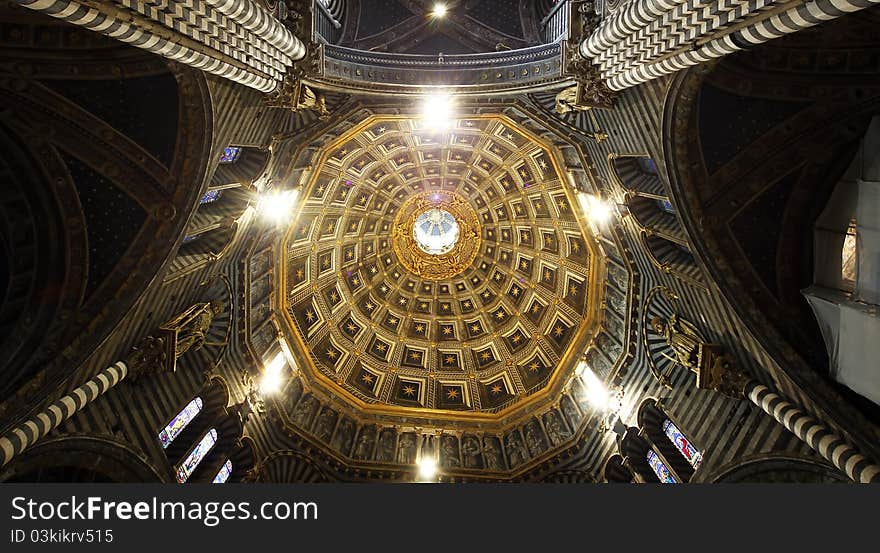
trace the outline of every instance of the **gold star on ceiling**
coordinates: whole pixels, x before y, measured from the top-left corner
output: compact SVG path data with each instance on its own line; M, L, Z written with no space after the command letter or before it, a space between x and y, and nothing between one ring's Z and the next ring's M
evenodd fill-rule
M415 388L412 386L407 385L402 390L404 395L409 396L411 397L415 395Z
M452 389L448 390L446 395L448 399L452 399L453 400L458 398L459 396L459 391L456 389Z

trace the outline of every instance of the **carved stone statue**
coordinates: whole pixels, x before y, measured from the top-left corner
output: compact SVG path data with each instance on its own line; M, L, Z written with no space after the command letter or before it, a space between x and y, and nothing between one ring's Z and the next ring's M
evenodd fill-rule
M325 97L321 94L317 93L307 85L301 84L301 88L295 110L307 109L317 111L321 119L331 115L327 107Z
M520 438L516 432L507 435L505 447L507 451L508 458L510 466L514 467L519 465L526 461L528 457L525 447L524 447Z
M651 323L653 329L666 340L667 344L675 354L675 360L684 367L691 369L695 372L699 371L702 349L706 342L699 334L694 325L673 313L668 320L655 316Z
M372 459L373 448L375 443L375 428L369 427L363 427L358 438L355 450L354 457L358 459L365 460Z
M339 425L333 438L331 444L335 449L339 451L344 455L348 455L349 451L351 447L351 443L354 431L354 424L352 420L347 418L343 418Z
M313 396L309 396L303 398L297 406L293 414L293 421L302 428L307 430L311 427L312 420L318 407L319 401Z
M441 464L446 467L459 467L461 464L459 458L459 452L458 443L456 437L451 435L443 435L441 439L441 448L440 450Z
M555 112L561 115L575 111L587 111L593 108L590 106L585 106L577 104L578 94L578 85L574 85L565 89L564 89L557 94L555 104Z
M416 446L417 446L415 434L409 432L401 435L399 441L397 451L398 449L397 462L404 464L414 464L416 459Z
M324 442L328 442L332 435L336 422L337 416L336 412L326 406L319 415L315 431L315 435Z
M483 455L487 469L492 470L503 470L504 468L500 441L495 437L484 437L483 444Z
M467 468L482 468L481 451L481 447L478 439L473 436L465 436L462 440L462 454L464 461L464 466Z
M395 457L395 449L396 433L393 428L386 428L380 433L378 443L377 454L376 456L378 461L387 462L393 462Z
M564 425L558 412L553 409L545 414L543 418L546 430L549 438L554 445L558 445L568 439L570 435Z
M577 428L581 421L582 417L575 404L574 400L569 396L565 394L560 402L562 411L567 419L572 428Z
M200 349L205 343L207 334L215 317L222 313L225 308L224 302L215 300L207 303L195 304L159 328L172 333L176 336L174 354L177 359L187 351Z
M532 421L524 427L525 439L529 449L534 456L544 452L546 449L546 443L542 435L540 427L536 421Z

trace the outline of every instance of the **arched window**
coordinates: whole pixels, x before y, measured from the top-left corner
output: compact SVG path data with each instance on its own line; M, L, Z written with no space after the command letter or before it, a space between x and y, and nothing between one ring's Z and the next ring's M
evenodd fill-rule
M199 413L203 406L202 398L196 397L182 410L177 414L159 434L159 439L163 448L167 448L173 441Z
M235 163L241 155L242 151L241 147L233 147L226 147L223 153L220 158L220 163L223 164Z
M227 460L213 479L212 483L226 483L231 475L233 466L231 460Z
M657 199L657 203L661 211L668 213L674 216L676 212L674 207L671 202L667 199Z
M841 277L843 282L846 287L850 288L854 287L857 276L857 223L855 218L852 218L846 232L841 253Z
M665 434L681 454L689 463L694 469L698 468L702 459L702 455L684 435L670 420L666 419L662 425L662 429Z
M179 483L185 483L193 473L200 463L216 444L218 437L217 431L212 427L203 437L187 456L183 463L177 469L177 479Z
M210 190L206 192L200 200L200 205L212 203L217 201L223 194L223 189L219 190Z
M672 473L663 462L658 454L652 449L648 449L646 456L647 462L658 478L660 482L665 484L672 483L670 484L678 483Z

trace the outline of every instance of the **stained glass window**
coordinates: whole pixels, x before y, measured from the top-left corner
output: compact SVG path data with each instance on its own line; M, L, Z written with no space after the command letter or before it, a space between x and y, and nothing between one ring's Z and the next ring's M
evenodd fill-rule
M667 199L660 199L656 201L661 210L667 213L675 215L675 209L671 202Z
M218 200L222 196L223 190L209 190L204 194L199 203L202 204L206 204L214 202Z
M197 396L182 410L177 414L159 434L159 439L163 448L167 448L191 421L196 417L203 407L203 401Z
M191 242L197 239L199 235L189 235L184 237L182 244L186 244Z
M702 459L702 455L673 423L668 419L662 424L662 429L671 442L673 443L682 455L695 469L698 468Z
M659 456L655 451L649 449L646 456L648 463L657 476L661 483L667 484L671 483L672 484L677 483L677 481L670 471L662 461Z
M211 429L199 442L192 450L184 461L177 469L177 479L179 483L185 483L200 463L217 442L218 436L216 429Z
M643 173L652 174L657 174L658 172L656 164L653 159L646 157L640 157L636 159L639 167Z
M228 480L231 475L232 471L232 460L227 460L213 480L212 483L224 483Z
M241 155L242 151L242 147L226 147L220 159L220 164L233 163L237 161Z

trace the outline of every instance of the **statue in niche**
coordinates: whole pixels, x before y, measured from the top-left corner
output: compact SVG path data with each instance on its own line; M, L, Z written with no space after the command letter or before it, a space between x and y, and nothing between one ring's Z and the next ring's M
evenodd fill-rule
M417 443L416 434L408 432L401 435L397 449L397 462L404 464L414 464L416 460L416 451Z
M331 438L337 418L337 413L328 407L323 408L318 417L315 432L315 436L327 443Z
M605 324L609 332L615 336L621 337L624 332L623 323L615 312L606 309L604 315Z
M498 438L491 436L486 436L483 441L483 455L487 469L492 470L504 470L503 457L502 458L501 444Z
M581 420L581 415L573 399L568 395L564 395L561 400L561 407L562 411L572 428L577 428Z
M467 468L482 468L481 451L480 441L475 436L465 436L462 440L462 454L464 461L464 466Z
M304 396L297 406L293 414L293 421L302 429L307 430L310 428L313 418L319 405L318 400L313 396L309 395L305 397Z
M393 462L395 459L395 451L396 431L392 428L387 428L382 430L379 436L376 458L378 461L385 462Z
M290 379L284 394L284 408L286 413L292 413L297 403L302 395L302 391L303 391L301 382L299 378L294 377Z
M224 302L218 300L194 305L160 327L161 331L174 338L168 342L174 344L174 359L178 358L188 351L195 351L206 345L223 345L222 343L214 344L206 342L207 334L215 318L225 310Z
M508 455L509 465L514 468L527 460L529 456L517 432L515 431L507 435L505 447Z
M555 109L556 113L562 115L573 112L580 111L589 111L593 107L579 103L579 85L574 85L560 91L556 96L555 101Z
M376 429L373 427L367 426L362 428L359 436L357 442L354 455L355 459L367 460L372 459L372 455L375 442L375 437Z
M714 389L728 395L730 382L735 382L733 389L738 387L741 379L731 377L739 371L734 365L732 358L724 352L722 346L710 343L701 336L695 325L673 313L668 319L658 316L652 317L651 326L657 334L663 337L674 356L661 352L661 356L696 373L697 377L697 387L701 389ZM741 390L730 392L735 397L743 392Z
M558 445L570 437L568 430L566 429L559 413L554 410L552 410L544 414L543 419L547 434L550 440L554 445Z
M352 420L344 417L340 423L331 443L332 447L333 447L344 455L347 455L350 449L354 431L354 424Z
M699 368L702 349L706 342L700 335L694 325L673 313L668 319L656 316L651 320L651 325L655 332L664 338L667 344L673 351L675 355L675 361L679 364L696 372Z
M441 439L440 456L442 466L449 467L460 467L461 463L459 459L459 451L458 442L455 436L449 435L443 435Z
M621 293L616 290L612 289L607 289L607 298L609 303L616 312L622 314L626 314L626 299Z
M612 280L619 290L624 291L627 289L627 282L628 280L626 271L619 266L613 263L607 263L608 273Z
M316 93L312 88L304 84L300 84L301 89L296 104L295 111L306 109L312 110L318 112L319 118L323 119L329 116L330 112L327 107L325 98L323 94Z
M525 439L529 449L534 456L544 452L547 446L545 441L541 435L541 430L537 421L531 421L524 427Z

